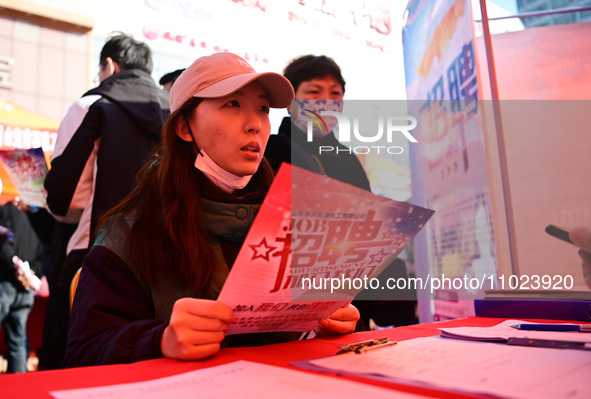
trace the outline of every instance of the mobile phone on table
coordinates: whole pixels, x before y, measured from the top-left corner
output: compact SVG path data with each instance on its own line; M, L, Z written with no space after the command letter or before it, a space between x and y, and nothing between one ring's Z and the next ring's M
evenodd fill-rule
M550 225L546 226L545 231L547 233L550 235L562 240L571 244L573 244L569 237L570 229L565 228L550 224Z

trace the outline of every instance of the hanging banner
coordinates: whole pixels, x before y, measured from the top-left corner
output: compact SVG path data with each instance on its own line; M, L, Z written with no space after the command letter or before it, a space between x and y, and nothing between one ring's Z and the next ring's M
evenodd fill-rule
M436 289L419 294L419 299L433 299L420 305L420 321L439 320L470 315L474 313L472 299L482 295L484 290L496 287L496 264L482 115L474 50L473 21L468 0L410 0L406 12L406 23L403 29L403 48L409 113L417 118L418 123L414 133L419 143L411 147L412 202L436 211L426 231L415 240L415 256L417 276L424 278L436 278L440 283ZM465 284L476 280L480 284Z

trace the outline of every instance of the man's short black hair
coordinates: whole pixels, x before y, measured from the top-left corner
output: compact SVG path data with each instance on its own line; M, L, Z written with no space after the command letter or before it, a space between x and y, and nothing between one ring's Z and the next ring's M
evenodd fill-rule
M318 78L324 78L331 75L337 82L341 84L344 94L345 88L345 81L342 76L340 68L336 62L331 58L323 55L319 56L309 55L305 55L293 59L284 69L283 74L291 83L295 92L302 82Z
M100 65L104 65L107 58L110 58L119 65L122 70L139 69L151 74L153 68L151 48L146 44L136 40L132 36L119 32L115 32L110 35L108 40L102 48L100 56Z
M172 85L185 69L186 68L181 68L183 69L179 69L172 72L167 73L160 78L159 83L162 86L168 83L172 83Z

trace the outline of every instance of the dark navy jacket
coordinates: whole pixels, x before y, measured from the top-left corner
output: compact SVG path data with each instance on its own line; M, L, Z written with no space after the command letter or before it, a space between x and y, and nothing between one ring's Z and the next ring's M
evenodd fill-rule
M161 140L161 131L163 123L169 113L169 98L167 93L157 87L148 73L137 69L117 73L106 79L96 88L89 91L71 107L61 124L50 170L45 181L45 188L47 192L47 205L54 215L65 217L70 208L80 180L84 174L92 173L92 187L85 191L93 193L83 206L91 208L91 212L86 211L79 222L79 229L93 230L98 217L113 206L130 192L135 182L136 174L146 161L150 152ZM91 244L86 237L86 248ZM89 160L95 157L93 166ZM72 249L83 249L80 245Z

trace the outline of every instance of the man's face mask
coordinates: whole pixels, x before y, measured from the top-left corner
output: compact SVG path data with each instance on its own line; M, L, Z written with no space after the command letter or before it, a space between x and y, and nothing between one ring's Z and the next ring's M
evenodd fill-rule
M290 109L292 123L302 131L308 135L310 129L314 138L322 138L328 135L337 126L338 122L337 118L328 115L322 116L320 112L325 111L342 112L343 104L343 100L299 100L295 99Z

